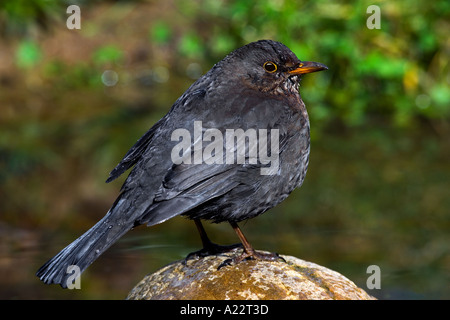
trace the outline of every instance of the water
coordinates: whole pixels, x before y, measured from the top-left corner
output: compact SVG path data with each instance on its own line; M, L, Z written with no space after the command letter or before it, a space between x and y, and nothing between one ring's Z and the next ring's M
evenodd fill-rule
M398 130L391 130L381 135L370 129L343 135L326 134L313 141L310 166L304 185L280 205L262 216L241 224L242 230L255 248L294 256L323 265L341 273L375 296L384 299L450 299L449 279L450 269L449 245L450 171L447 160L450 155L447 141L432 134L425 135ZM28 226L10 220L2 221L0 256L0 299L123 299L133 287L147 274L153 272L171 262L182 259L190 252L198 250L201 245L194 223L182 217L177 217L162 224L149 228L141 226L131 231L82 274L80 290L64 290L57 286L43 285L34 275L38 267L97 221L112 202L110 194L89 212L77 210L59 226L48 224ZM204 225L213 241L222 244L234 244L238 239L228 224ZM381 289L368 290L366 284L369 274L366 269L372 265L379 266L381 274ZM118 192L119 182L109 188Z

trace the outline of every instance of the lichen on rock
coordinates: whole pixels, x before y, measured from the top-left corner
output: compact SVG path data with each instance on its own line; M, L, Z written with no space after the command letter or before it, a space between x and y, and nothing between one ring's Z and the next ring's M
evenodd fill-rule
M237 264L223 267L218 270L218 266L224 261L240 253L240 248L227 253L188 260L186 264L184 260L172 263L147 276L131 290L127 299L140 300L183 300L273 300L277 299L294 300L345 300L349 299L370 300L375 299L358 287L351 281L342 275L325 267L290 256L281 255L286 261L271 261L247 260Z

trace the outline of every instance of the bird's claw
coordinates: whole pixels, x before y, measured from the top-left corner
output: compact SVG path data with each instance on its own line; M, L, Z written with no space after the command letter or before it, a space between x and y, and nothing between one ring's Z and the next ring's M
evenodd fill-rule
M284 262L286 262L286 260L277 253L269 253L259 252L255 250L247 251L244 250L242 254L225 260L218 266L217 270L219 270L223 267L228 266L233 264L237 264L245 260L251 259L265 261L276 261L280 260Z
M211 242L207 247L205 247L200 250L193 252L189 253L184 260L184 264L186 265L188 261L189 260L193 258L201 258L212 255L216 255L224 253L229 252L237 248L242 248L242 244L241 243L230 245L219 245Z

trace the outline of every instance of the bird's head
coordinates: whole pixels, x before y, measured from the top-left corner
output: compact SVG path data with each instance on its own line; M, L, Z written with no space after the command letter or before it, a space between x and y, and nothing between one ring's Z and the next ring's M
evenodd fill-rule
M328 69L325 65L317 62L303 61L299 60L295 54L286 46L279 42L268 40L261 40L246 45L232 52L217 65L221 67L221 73L229 76L226 78L244 81L243 85L263 92L288 93L293 91L298 92L298 81L303 74L315 72Z

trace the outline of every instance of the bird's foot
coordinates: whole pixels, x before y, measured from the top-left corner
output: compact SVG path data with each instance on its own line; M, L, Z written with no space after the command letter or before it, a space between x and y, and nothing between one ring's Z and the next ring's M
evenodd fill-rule
M189 253L186 257L184 261L186 265L187 261L193 258L201 258L212 255L217 255L223 253L229 252L237 248L242 248L242 244L241 243L230 245L220 245L210 242L209 242L207 246L206 246L200 250L193 252Z
M253 249L251 250L246 250L244 249L243 253L241 255L233 257L234 258L227 259L219 265L218 270L222 268L223 267L234 264L234 265L239 263L245 260L252 259L266 261L277 261L282 260L280 261L286 262L284 258L278 255L280 254L276 253L271 253L259 252Z

